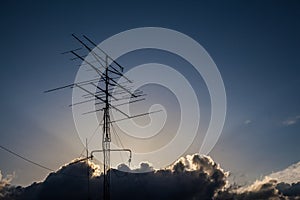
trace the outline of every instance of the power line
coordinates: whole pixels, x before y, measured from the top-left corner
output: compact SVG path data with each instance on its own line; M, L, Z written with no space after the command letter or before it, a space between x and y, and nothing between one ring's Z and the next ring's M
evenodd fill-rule
M0 144L0 148L11 154L12 154L17 157L21 158L21 159L26 161L32 164L49 171L51 172L55 172L56 171L50 168L40 164L19 154L1 145ZM73 174L69 174L67 173L61 172L61 174L66 176L78 178L86 178L85 176L81 176ZM69 163L69 165L77 163L78 161L80 162L86 159L82 159L77 161L76 161L72 163Z
M20 158L28 162L41 168L45 169L52 172L56 171L52 169L42 165L29 159L24 157L25 156L20 155L17 153L16 153L9 149L1 145L0 144L0 148Z

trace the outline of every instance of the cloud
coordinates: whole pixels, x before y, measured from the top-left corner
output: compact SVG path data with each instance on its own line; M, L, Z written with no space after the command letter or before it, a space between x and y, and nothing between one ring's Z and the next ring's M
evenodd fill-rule
M1 171L0 169L0 188L10 184L10 183L14 177L16 175L12 174L13 175L9 174L8 174L4 179Z
M300 119L300 115L293 117L291 117L283 121L282 124L286 126L290 126L298 123Z
M281 171L273 173L267 176L269 177L278 180L279 182L283 182L288 183L290 184L299 182L300 180L300 162L298 162Z
M209 157L195 154L191 156L183 157L167 169L154 170L149 163L141 163L140 167L136 169L131 169L124 164L119 166L123 170L127 168L128 172L121 171L114 169L110 169L111 187L111 195L112 199L179 199L212 199L217 192L223 189L226 184L226 180L227 174ZM90 179L89 183L90 187L90 199L98 199L102 197L103 179L103 175L98 176L94 174L97 169L96 165L88 164L84 162L77 162L79 163L69 164L62 167L56 172L49 174L47 178L42 182L38 183L34 183L30 186L24 188L20 187L9 190L7 189L5 198L9 198L18 200L29 199L34 200L41 199L45 200L50 199L70 199L74 200L79 199L87 199L88 193L87 171L90 175ZM129 173L131 172L148 172L146 173Z
M118 165L118 169L110 169L111 189L111 199L133 199L153 200L160 199L167 200L171 199L190 200L196 199L207 200L232 200L277 199L300 199L300 183L285 183L269 177L264 178L262 181L256 181L252 185L245 187L239 187L229 186L227 181L228 173L223 170L220 166L209 157L195 154L181 158L172 165L165 169L154 170L150 163L141 163L139 167L135 169L131 169L124 164ZM0 191L0 199L11 200L36 200L40 199L47 200L54 199L58 200L63 199L70 199L74 200L81 199L101 199L103 190L103 175L99 173L99 167L91 162L73 162L62 167L56 172L50 173L43 182L33 184L27 187L17 187L6 184ZM87 174L89 174L89 188L88 183Z
M126 172L137 173L145 173L154 171L154 169L151 165L151 164L147 162L142 162L144 163L141 163L139 168L134 169L130 169L126 164L121 164L116 168L120 171Z
M244 124L248 125L248 124L252 123L252 121L248 119L249 120L246 120L245 119Z
M10 184L15 175L13 174L8 174L4 179L1 171L0 169L0 199L1 199L5 197L9 197L10 194L14 192L13 191L15 187L10 186ZM6 199L8 200L8 198L4 198Z
M257 180L252 184L248 186L239 187L235 187L231 186L229 189L222 191L217 195L216 200L227 200L231 199L238 200L252 200L256 199L265 200L296 200L296 199L300 200L300 161L299 163L294 164L283 170L269 175L264 177L263 180Z
M235 189L230 189L220 192L219 193L215 199L216 200L272 200L293 200L300 199L300 182L291 184L280 182L280 184L277 180L269 178L270 177L265 177L263 180L259 181L255 181L252 185Z

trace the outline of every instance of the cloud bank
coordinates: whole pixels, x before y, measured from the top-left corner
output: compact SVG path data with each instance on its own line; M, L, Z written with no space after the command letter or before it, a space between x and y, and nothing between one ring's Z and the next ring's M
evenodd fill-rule
M228 173L226 172L216 163L209 157L196 154L191 156L182 157L170 167L165 169L154 170L149 163L141 163L140 167L136 169L131 169L127 166L123 164L118 167L119 170L115 169L110 169L111 187L111 199L132 199L155 200L159 199L166 200L172 199L189 200L201 199L202 200L249 199L300 199L300 183L280 183L274 179L270 178L266 178L262 181L257 181L250 186L245 188L229 186L227 182ZM0 199L9 200L35 200L70 199L75 200L80 199L101 199L103 190L103 175L99 173L99 167L91 162L78 162L76 163L71 163L62 167L56 172L50 173L44 181L39 183L34 183L28 187L12 186L1 178ZM89 173L89 179L86 177Z
M263 178L263 180L257 180L252 184L248 186L240 187L234 187L232 186L226 190L219 193L216 199L223 200L231 199L238 200L255 200L259 199L264 200L293 200L300 199L300 162L298 162L281 171L273 173Z
M300 162L298 162L281 171L273 173L267 176L269 177L277 180L281 182L289 183L290 184L295 183L300 181Z
M233 189L229 189L219 193L216 197L215 199L218 200L299 200L300 198L300 182L290 184L282 182L279 183L277 180L267 177L260 181L256 181L251 185L247 187L238 188Z

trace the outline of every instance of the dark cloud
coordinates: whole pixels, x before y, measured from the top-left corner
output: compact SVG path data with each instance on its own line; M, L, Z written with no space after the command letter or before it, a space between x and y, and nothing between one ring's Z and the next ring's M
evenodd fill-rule
M179 160L167 169L156 170L148 173L130 173L113 170L112 177L112 196L116 199L205 199L212 199L215 194L225 186L226 182L226 175L220 167L208 157L204 156L195 155L191 156L188 156ZM140 169L130 170L132 172L136 172L137 170L148 171L153 168L148 164L142 163ZM125 169L123 165L121 169Z
M282 183L277 184L276 187L280 193L284 195L285 196L294 197L296 198L297 196L299 200L300 198L300 182L296 183L294 183L290 184L281 182Z
M167 169L154 170L149 163L142 163L138 169L131 169L125 165L121 165L117 168L123 171L114 169L110 170L111 184L111 195L112 199L195 199L212 199L215 194L225 186L226 182L226 174L211 158L204 156L195 155L182 158ZM18 188L8 186L0 192L5 195L3 199L15 199L17 200L30 199L34 200L39 199L47 200L48 199L70 199L74 200L79 199L87 199L89 195L90 199L97 199L101 198L103 177L102 175L98 176L93 175L97 170L92 164L88 165L84 162L79 162L74 164L70 164L61 168L57 172L49 174L47 178L42 183L34 183L30 186L25 188L19 187ZM89 188L88 194L88 188L87 175L88 171L90 175Z
M248 187L238 188L228 187L227 180L228 173L224 172L224 170L208 156L201 156L196 154L191 156L182 157L170 167L165 169L156 170L148 163L141 163L140 167L136 169L131 169L127 166L123 164L114 169L110 169L111 187L111 199L132 199L155 200L159 199L166 200L170 199L191 200L201 199L202 200L224 200L228 199L243 200L271 199L275 200L279 199L300 199L300 183L295 184L279 183L275 179L267 178L262 181L257 181ZM47 178L42 182L33 184L27 187L19 187L11 186L9 182L1 180L0 195L0 200L37 200L70 199L75 200L80 199L101 199L103 190L103 174L99 175L99 167L91 162L75 162L62 167L56 172L49 174ZM86 175L89 174L89 183Z

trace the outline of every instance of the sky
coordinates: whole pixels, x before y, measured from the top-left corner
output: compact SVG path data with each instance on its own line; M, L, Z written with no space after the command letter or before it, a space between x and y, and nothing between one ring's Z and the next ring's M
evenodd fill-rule
M80 155L83 146L76 132L72 116L72 111L68 106L71 102L72 90L46 94L42 91L58 86L68 84L74 81L78 67L65 56L59 53L78 47L77 43L71 38L71 33L87 35L98 43L115 34L129 29L141 27L162 27L176 30L189 36L201 44L214 60L223 78L227 97L227 113L225 125L220 139L209 155L225 169L231 171L236 180L242 183L252 181L259 177L285 168L299 161L300 99L300 74L299 37L300 33L299 16L300 3L296 1L187 1L183 2L165 1L147 1L143 2L137 1L108 2L92 1L88 2L78 1L31 1L23 2L12 1L2 3L0 10L1 32L1 42L0 55L1 59L0 76L1 89L0 144L24 156L51 168L56 169ZM13 183L24 185L44 179L48 172L21 160L0 149L0 168L3 175L15 173ZM188 77L191 83L201 81L201 77L195 77L192 70L180 69L180 59L170 63ZM134 54L142 59L141 63L154 59L159 62L163 56L156 56L159 52L147 52ZM120 58L121 63L129 66L141 62L128 57ZM157 101L161 95L158 91L157 95L153 94ZM207 100L204 96L203 104L204 108ZM196 95L202 97L202 90Z

